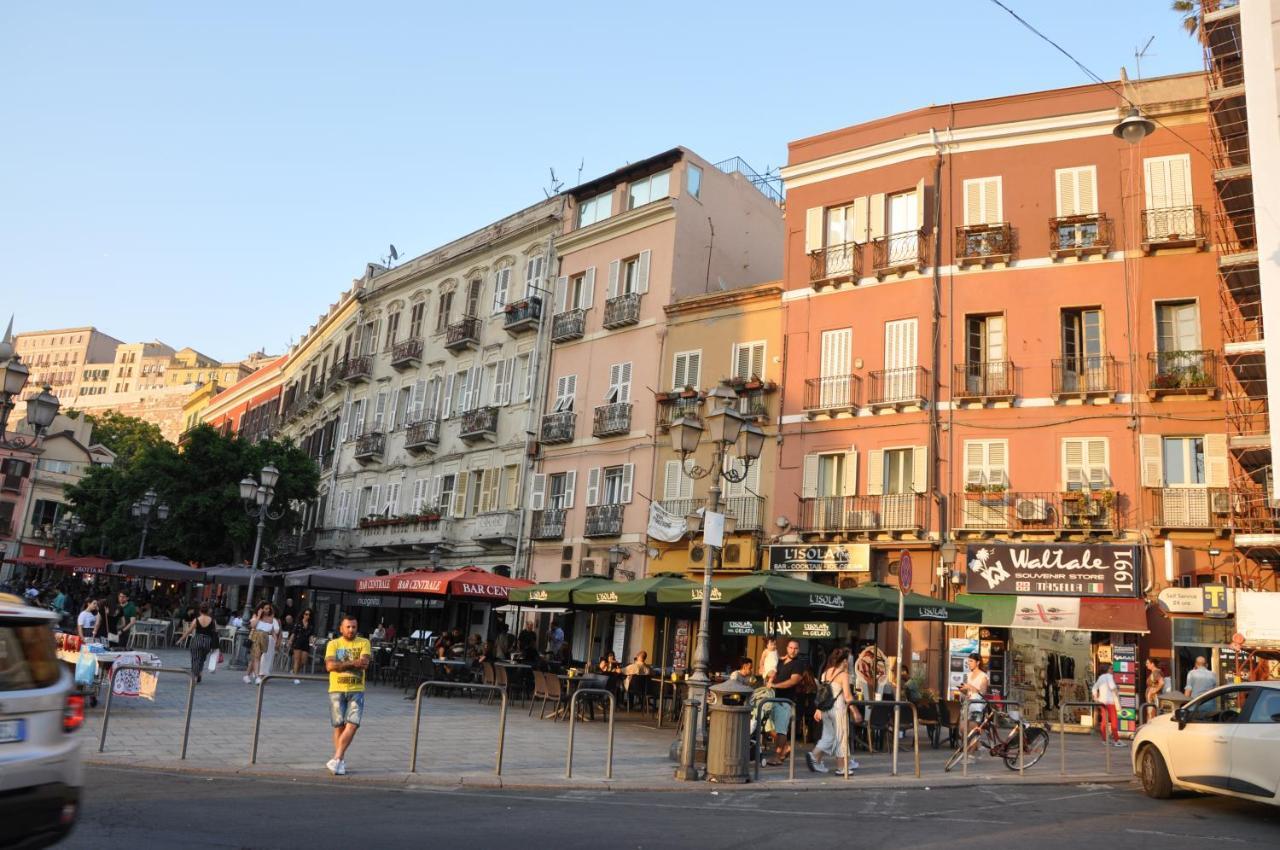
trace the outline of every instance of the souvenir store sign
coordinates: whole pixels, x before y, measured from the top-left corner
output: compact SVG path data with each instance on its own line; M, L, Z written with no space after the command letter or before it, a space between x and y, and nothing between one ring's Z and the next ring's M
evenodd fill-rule
M968 546L966 554L966 588L969 593L1046 596L1095 597L1137 597L1140 591L1140 554L1137 547L1070 544L986 544Z

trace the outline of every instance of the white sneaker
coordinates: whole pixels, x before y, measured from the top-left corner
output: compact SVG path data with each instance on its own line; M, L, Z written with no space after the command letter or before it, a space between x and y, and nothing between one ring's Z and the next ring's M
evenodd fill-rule
M243 676L242 681L247 684L251 683L251 677L247 674Z
M257 685L261 685L261 684L263 680L261 676L257 676L259 677L255 677L253 684Z
M300 685L300 680L298 679L293 679L293 684L296 685Z
M347 771L346 770L345 760L338 761L337 767L335 771L335 775L346 775Z
M337 759L331 759L326 762L326 767L333 775L339 775L341 770L343 772L342 762Z
M1118 748L1123 748L1127 746L1126 742L1122 740L1116 740L1113 745Z
M853 759L848 759L848 770L856 770L860 768L860 763Z
M815 772L826 774L830 772L829 768L822 762L815 759L813 762L812 766Z

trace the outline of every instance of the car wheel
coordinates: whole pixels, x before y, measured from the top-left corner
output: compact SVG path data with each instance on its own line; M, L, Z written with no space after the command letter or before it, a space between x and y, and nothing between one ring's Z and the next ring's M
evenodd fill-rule
M1166 799L1170 797L1172 792L1171 779L1163 758L1155 746L1147 746L1142 752L1139 759L1139 767L1140 777L1144 791L1149 797L1156 799Z

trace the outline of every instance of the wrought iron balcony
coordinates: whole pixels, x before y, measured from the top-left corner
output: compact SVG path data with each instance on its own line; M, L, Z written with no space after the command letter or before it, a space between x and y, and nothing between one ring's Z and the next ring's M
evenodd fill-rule
M445 347L452 352L456 353L460 351L477 347L479 343L480 331L480 321L474 317L467 316L449 325L447 329Z
M414 338L405 340L395 344L392 349L391 364L395 369L400 370L416 367L421 363L423 348L423 340Z
M897 368L899 369L878 370L870 372L871 384L868 405L872 407L891 407L895 408L923 405L927 397L928 383L928 371L922 367Z
M360 435L357 439L354 455L356 460L363 463L379 461L383 459L385 448L385 433L375 431Z
M1218 374L1216 352L1211 350L1184 350L1148 354L1148 394L1154 398L1166 395L1202 395L1211 396L1215 393L1218 383Z
M625 402L597 406L594 411L593 428L593 436L602 437L629 433L631 429L632 404Z
M1054 359L1052 363L1053 374L1052 383L1052 394L1055 399L1076 397L1081 398L1114 395L1118 390L1118 375L1115 359L1109 355L1090 356Z
M660 431L666 431L674 421L683 417L687 417L700 419L702 406L704 400L701 394L696 392L687 396L672 391L666 397L657 401L657 408L656 412L657 426Z
M619 536L622 532L625 504L609 504L586 507L586 523L584 537L596 537Z
M1117 533L1120 526L1119 495L1112 489L1076 490L1061 492L1037 492L1011 491L998 488L973 489L951 496L953 526L959 532L988 532L992 531L1064 533L1077 532L1100 532Z
M748 496L732 496L722 500L725 513L736 518L736 531L758 531L763 528L764 500L761 496L746 495Z
M536 329L541 315L542 299L537 296L532 296L522 300L506 305L504 309L504 330L513 335L517 335L526 331Z
M868 534L882 532L920 532L926 527L927 502L924 494L909 493L885 495L802 498L800 505L800 526L802 531L817 533L831 532Z
M326 386L329 391L335 391L341 386L344 376L346 361L342 361L334 364L330 369L326 381Z
M586 311L582 309L573 309L553 316L551 336L552 342L557 343L583 338L585 331L585 321Z
M1016 395L1016 382L1017 372L1012 361L1000 360L956 364L954 368L954 377L951 394L953 399L959 401L997 401L1012 400Z
M546 444L558 444L571 442L574 438L576 426L576 413L572 411L560 411L544 415L542 421L540 432L540 441Z
M1104 213L1055 217L1049 219L1050 256L1057 259L1067 256L1083 257L1092 254L1105 255L1113 246L1113 232L1111 220Z
M834 415L838 413L855 411L861 405L862 381L860 377L850 374L806 379L805 386L804 406L806 414L810 417L821 414Z
M873 240L873 270L876 278L882 278L890 274L903 274L909 271L919 272L925 267L931 240L929 235L921 229L890 234Z
M565 533L566 517L567 511L563 509L547 509L532 512L531 538L537 540L556 540L563 539Z
M438 419L425 419L407 425L405 431L405 449L416 454L432 450L438 445L439 439L440 423Z
M825 284L833 284L845 281L857 281L861 276L863 246L855 241L822 248L810 253L810 283L816 289Z
M603 328L610 329L636 324L639 320L641 296L639 293L627 293L607 300L605 305Z
M496 440L499 409L495 406L475 408L462 414L459 436L462 440L472 441L482 439Z
M361 355L349 359L345 362L343 370L343 377L346 381L354 383L367 381L371 378L372 370L372 359L370 355Z
M1222 531L1232 527L1232 496L1226 488L1187 487L1165 488L1153 488L1148 491L1151 499L1151 525L1158 529L1213 529Z
M996 223L958 226L955 230L955 259L957 266L962 268L971 265L986 265L990 263L1008 263L1012 258L1014 250L1014 235L1011 225L1004 222Z
M1201 206L1193 206L1144 209L1142 213L1143 229L1142 250L1148 253L1162 248L1185 247L1193 246L1201 249L1206 245L1207 225Z
M449 520L438 517L431 518L414 517L364 521L357 532L359 546L371 552L402 553L430 551L447 542L447 533L452 524Z
M752 389L742 388L737 388L738 397L736 409L744 417L751 420L766 420L769 415L768 399L774 388L771 384Z

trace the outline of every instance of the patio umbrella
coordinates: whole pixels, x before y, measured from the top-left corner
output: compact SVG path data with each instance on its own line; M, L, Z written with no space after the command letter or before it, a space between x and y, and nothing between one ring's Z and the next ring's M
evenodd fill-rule
M573 593L578 590L603 592L616 591L623 585L617 582L602 578L589 576L582 576L575 578L554 582L542 583L511 590L508 596L509 602L526 607L540 608L549 607L573 607Z
M317 568L308 568L284 574L284 586L289 587L299 587L345 591L355 591L357 581L368 576L369 573L353 570Z
M932 620L945 622L982 623L982 609L962 603L943 600L910 591L904 597L904 619L910 621ZM899 592L897 588L884 583L871 583L847 590L852 595L866 600L877 607L876 618L881 621L896 620L898 615Z
M597 610L634 613L656 613L659 609L674 607L661 605L657 598L658 591L665 589L688 590L700 590L702 585L673 574L660 574L643 579L627 582L611 582L609 587L594 586L587 584L572 591L570 596L573 606Z
M160 556L151 556L110 563L107 571L112 574L161 579L169 581L195 581L204 580L204 570Z
M218 584L227 585L248 586L250 575L255 572L252 568L241 565L222 564L204 569L206 580ZM278 573L267 573L258 569L255 584L266 586L281 586L284 577Z
M532 582L500 575L472 566L447 571L417 571L386 576L365 576L356 583L356 592L436 596L471 601L481 600L496 603L505 603L511 590L533 586Z
M711 604L718 609L741 614L799 616L823 616L843 621L861 621L878 617L879 605L875 600L853 596L851 591L770 573L753 574L713 580ZM657 590L657 603L692 607L700 604L703 591L702 584L691 583L693 587L669 587Z

